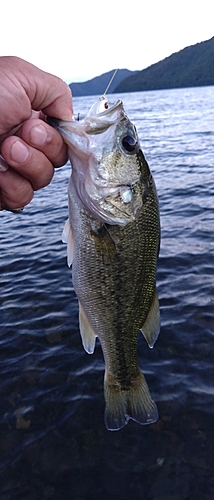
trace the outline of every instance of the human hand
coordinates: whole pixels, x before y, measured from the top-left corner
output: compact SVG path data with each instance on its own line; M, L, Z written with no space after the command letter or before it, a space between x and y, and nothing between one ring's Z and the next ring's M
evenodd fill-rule
M54 168L64 165L67 160L67 148L60 134L43 120L47 114L63 120L72 120L72 102L70 89L62 80L39 69L24 60L14 57L0 57L0 136L1 154L9 166L8 170L0 171L0 210L6 207L13 210L25 206L33 197L34 191L46 186L51 180L54 172Z

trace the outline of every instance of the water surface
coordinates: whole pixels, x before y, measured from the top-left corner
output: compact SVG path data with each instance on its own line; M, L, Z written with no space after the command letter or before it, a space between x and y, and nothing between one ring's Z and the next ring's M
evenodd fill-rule
M158 404L160 419L156 424L143 427L131 421L123 430L115 433L106 431L103 420L104 407L103 386L104 363L99 343L93 356L86 355L82 347L78 327L77 299L72 286L71 271L66 264L66 249L61 240L62 229L67 216L67 183L70 173L69 165L57 170L51 185L35 194L34 201L20 214L0 213L1 236L0 283L1 290L0 325L0 482L1 500L128 500L132 498L150 500L210 500L214 498L214 308L214 200L214 87L167 90L117 95L123 99L127 114L137 127L142 147L156 182L160 205L162 237L157 279L161 310L161 333L153 350L149 349L143 337L139 336L139 363L146 377L153 397ZM94 97L74 99L75 112L84 115L94 101Z

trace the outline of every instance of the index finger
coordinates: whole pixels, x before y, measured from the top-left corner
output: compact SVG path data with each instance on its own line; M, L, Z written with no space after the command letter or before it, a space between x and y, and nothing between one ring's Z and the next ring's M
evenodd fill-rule
M13 89L15 93L17 113L17 124L29 118L31 113L30 108L38 111L42 110L46 114L64 120L71 120L73 112L72 109L72 95L69 86L62 80L56 76L45 72L28 62L17 57L9 56L11 57L1 57L1 67L4 74L5 71L6 77L6 81L13 82ZM23 116L21 116L20 110L23 110Z
M30 100L33 109L38 110L42 110L44 114L59 118L62 120L72 120L73 115L72 98L72 94L69 86L64 81L57 77L48 73L46 73L31 65L33 69L27 76L28 80L25 89Z

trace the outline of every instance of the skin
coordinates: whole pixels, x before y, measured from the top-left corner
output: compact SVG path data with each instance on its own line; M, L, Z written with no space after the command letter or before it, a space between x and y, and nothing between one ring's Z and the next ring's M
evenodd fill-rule
M72 101L70 89L65 83L57 77L43 71L24 60L14 57L0 57L0 140L1 154L7 163L9 167L6 171L0 171L0 211L5 206L11 209L17 209L26 205L32 200L35 191L49 184L54 174L54 167L59 167L65 164L67 160L67 147L59 133L45 122L45 116L49 115L64 120L72 120Z

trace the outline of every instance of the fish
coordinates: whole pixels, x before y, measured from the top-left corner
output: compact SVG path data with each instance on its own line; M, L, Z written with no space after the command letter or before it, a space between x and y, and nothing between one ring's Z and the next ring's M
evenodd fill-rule
M158 418L158 409L150 394L147 383L138 363L137 354L138 332L142 332L150 348L154 346L160 330L160 316L158 296L156 285L156 272L160 243L160 222L158 198L154 180L141 148L136 128L126 114L122 100L111 103L104 94L93 105L85 117L79 121L63 121L49 117L47 122L57 129L68 146L68 154L72 168L68 189L69 218L63 232L63 240L67 245L68 266L72 266L72 281L79 304L79 327L83 345L86 353L93 354L97 337L100 342L105 362L104 390L105 400L105 423L108 430L115 431L124 427L131 419L143 425L156 422Z

